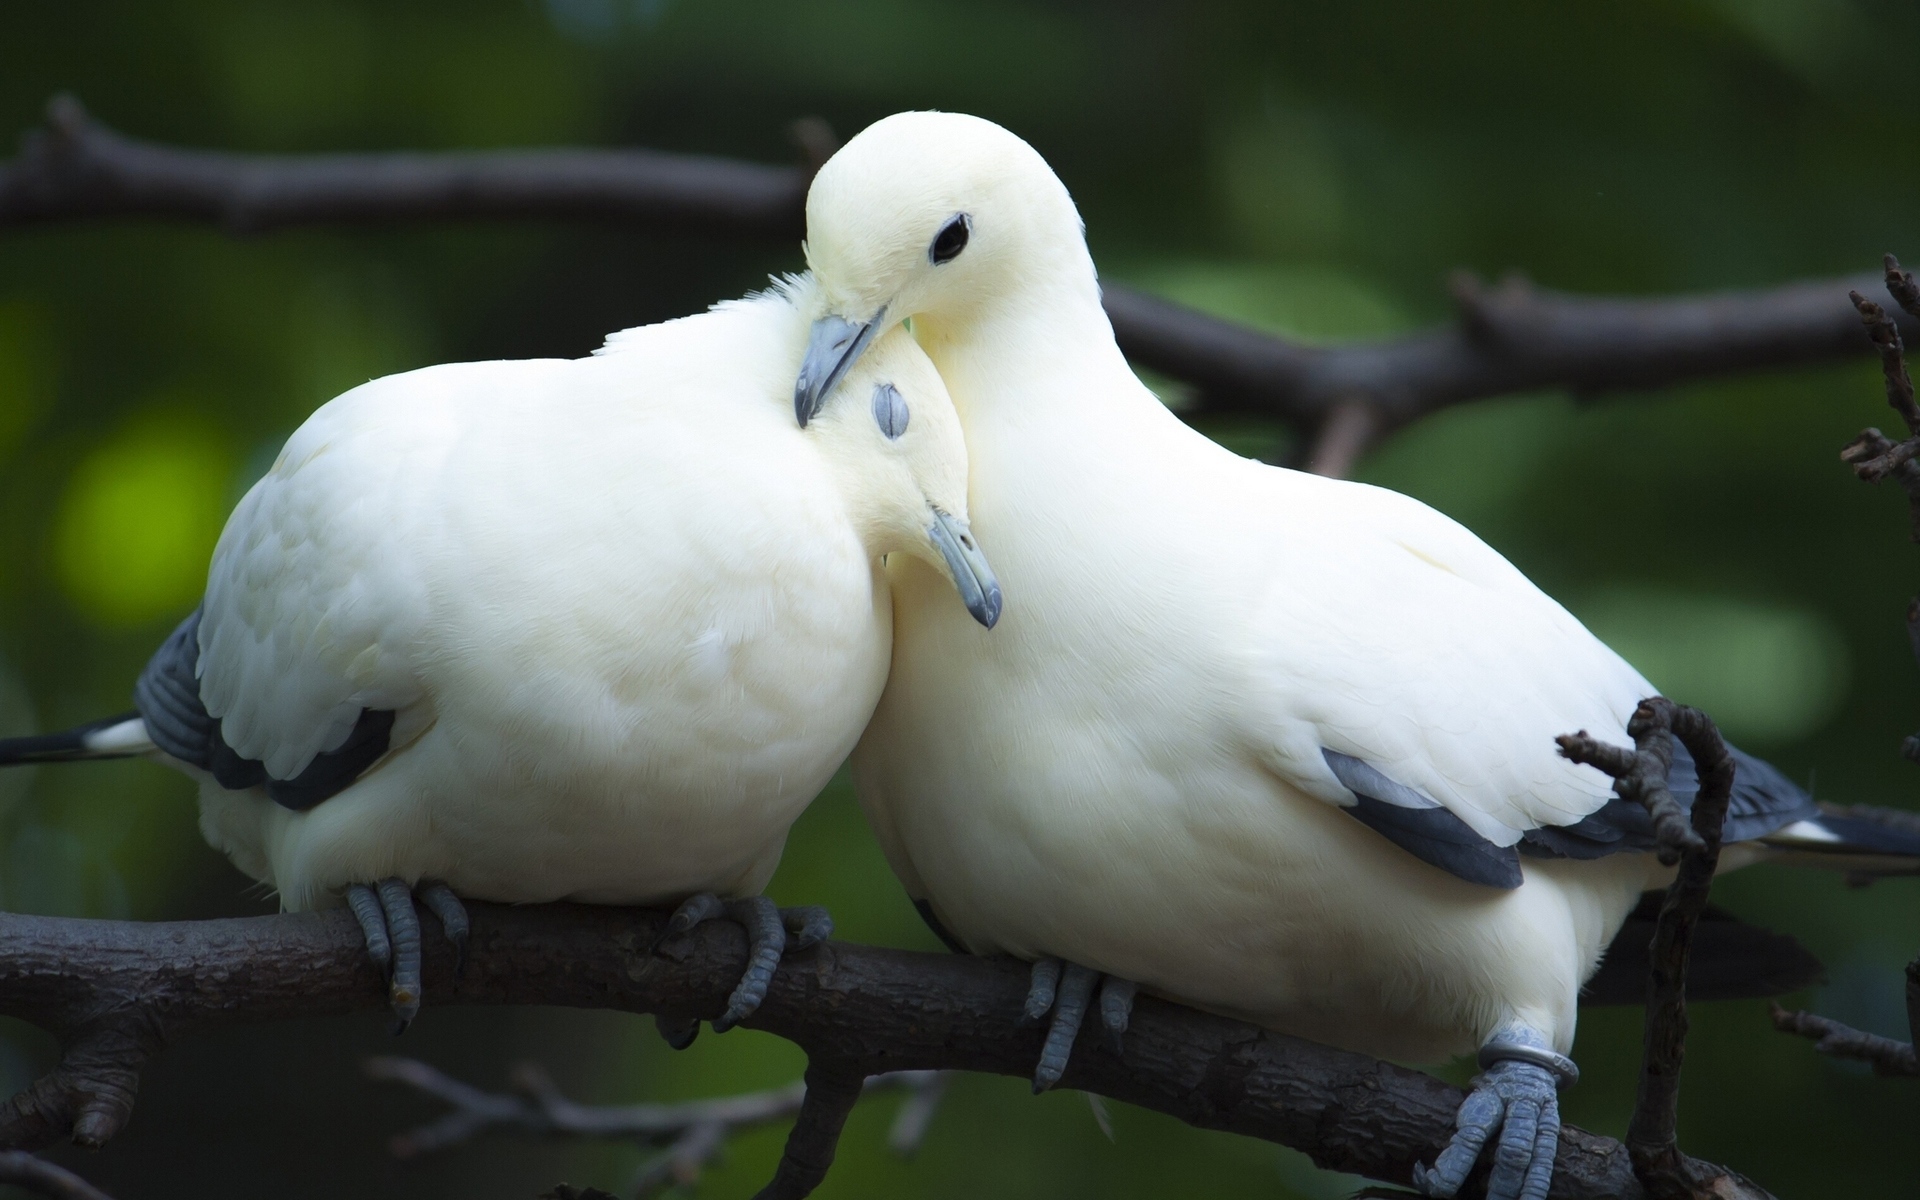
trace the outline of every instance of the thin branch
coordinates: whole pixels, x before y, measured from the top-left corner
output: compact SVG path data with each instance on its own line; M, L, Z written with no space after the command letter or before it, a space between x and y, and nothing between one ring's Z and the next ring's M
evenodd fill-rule
M1894 1076L1920 1076L1920 1063L1912 1044L1857 1030L1840 1022L1804 1011L1789 1011L1774 1003L1770 1012L1777 1030L1814 1040L1816 1052L1834 1057L1869 1063L1876 1074Z
M1848 293L1861 322L1881 358L1887 402L1907 425L1910 437L1897 442L1871 426L1841 450L1841 457L1861 480L1874 484L1890 477L1902 487L1909 500L1912 541L1920 542L1920 461L1920 405L1916 405L1914 388L1904 357L1903 337L1894 319L1882 307L1855 290ZM1885 256L1885 287L1908 314L1920 309L1920 288L1891 253ZM1915 612L1909 610L1909 631L1913 638ZM1916 642L1916 654L1920 656L1920 641Z
M105 1017L144 1022L168 1039L193 1026L381 1010L386 995L350 913L334 912L226 920L148 924L0 914L0 1012L58 1032ZM1404 1183L1447 1143L1464 1093L1432 1076L1141 995L1132 1018L1124 1062L1097 1040L1077 1048L1062 1085L1174 1116L1190 1124L1270 1140L1302 1150L1324 1168ZM854 1064L866 1075L898 1070L961 1069L1027 1078L1045 1032L1017 1026L1028 984L1024 965L1008 960L900 951L831 942L784 961L752 1025L798 1044L810 1057ZM665 917L645 910L563 905L517 907L474 903L467 970L456 979L450 948L431 942L423 976L428 1009L459 1004L533 1004L712 1017L722 1012L747 955L743 932L718 921L650 953ZM1623 1145L1570 1126L1562 1137L1552 1195L1565 1200L1644 1196ZM0 1109L0 1146L46 1145L65 1130Z
M1596 766L1614 777L1617 794L1644 804L1653 820L1665 863L1678 858L1679 869L1661 904L1650 948L1642 1063L1636 1101L1625 1141L1639 1178L1656 1200L1700 1200L1722 1194L1723 1170L1682 1155L1677 1145L1677 1109L1687 1030L1686 985L1689 947L1695 926L1706 909L1734 778L1734 762L1712 721L1699 711L1656 696L1642 702L1627 725L1636 747L1632 751L1600 743L1583 733L1558 739L1566 758ZM1693 757L1700 782L1688 823L1665 784L1676 739Z
M126 137L92 119L76 99L60 95L48 106L47 127L27 134L15 159L0 170L0 227L118 216L156 216L214 223L231 232L248 234L315 223L384 223L393 221L532 218L572 221L617 221L668 229L699 228L788 239L804 233L803 203L810 172L801 169L647 150L546 149L488 152L256 155L176 148ZM795 133L820 145L817 128Z
M55 1200L113 1200L108 1195L72 1172L23 1151L0 1151L0 1185L9 1185Z
M1324 347L1302 345L1118 286L1107 285L1103 299L1120 346L1135 362L1195 385L1204 406L1276 416L1302 434L1345 427L1333 417L1344 402L1364 400L1372 424L1358 446L1426 414L1461 402L1521 391L1562 387L1580 394L1647 388L1856 356L1874 349L1841 297L1864 280L1821 281L1771 289L1646 300L1572 296L1538 289L1515 276L1490 289L1463 274L1452 282L1457 324L1391 340ZM812 170L833 144L830 131L810 122L795 129L808 166L774 166L637 149L551 149L489 152L255 155L177 148L126 137L89 118L77 102L63 96L50 103L47 128L28 134L17 157L0 167L0 228L109 217L166 217L207 222L246 233L302 225L465 219L616 221L647 228L698 228L791 241L803 231L803 197ZM1920 321L1903 315L1908 335L1920 335Z
M802 1080L780 1088L713 1099L671 1104L585 1105L567 1098L544 1071L528 1063L511 1073L512 1092L489 1092L453 1078L417 1059L379 1056L364 1063L371 1078L403 1084L446 1103L452 1111L392 1139L391 1148L396 1157L409 1158L455 1146L484 1135L503 1133L550 1137L627 1140L667 1149L644 1166L633 1184L636 1195L645 1197L674 1186L691 1187L736 1133L793 1118L801 1111L806 1088ZM905 1092L888 1140L895 1152L906 1156L917 1150L948 1080L946 1072L903 1070L866 1078L862 1093Z

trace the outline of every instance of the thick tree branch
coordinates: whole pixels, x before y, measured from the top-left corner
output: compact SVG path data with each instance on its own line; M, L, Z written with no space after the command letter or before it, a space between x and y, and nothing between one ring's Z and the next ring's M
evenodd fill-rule
M1874 350L1843 297L1863 280L1819 281L1763 290L1645 300L1573 296L1537 289L1516 276L1491 289L1462 274L1452 284L1459 323L1398 339L1327 347L1305 346L1114 285L1105 289L1106 307L1122 349L1136 362L1196 385L1205 406L1274 415L1305 435L1323 430L1317 470L1345 467L1385 432L1452 404L1524 390L1562 388L1579 393L1639 389L1860 355ZM634 149L268 156L176 148L125 137L90 119L70 97L51 103L47 128L28 134L17 157L0 168L0 228L104 217L156 216L210 222L240 233L302 225L462 219L604 220L657 229L694 228L790 241L803 231L802 202L811 169L833 143L811 123L796 131L809 165L782 167ZM1920 320L1902 314L1908 336L1920 334Z
M336 913L153 924L0 915L0 1011L58 1033L109 1021L138 1023L165 1038L195 1024L279 1019L383 1009L385 993L349 914ZM1271 1140L1303 1150L1323 1167L1404 1183L1447 1142L1463 1092L1427 1075L1142 996L1130 1024L1123 1061L1094 1038L1077 1049L1062 1083L1208 1127ZM1027 971L1017 962L829 943L784 962L762 1008L748 1024L795 1042L813 1059L851 1065L868 1075L897 1070L961 1069L1027 1077L1044 1033L1019 1028ZM713 923L650 955L665 917L648 911L564 905L521 907L474 904L471 955L464 976L454 978L450 950L430 939L425 982L428 1009L454 1004L537 1004L711 1016L719 1014L745 960L744 935L725 923ZM1641 1197L1624 1146L1570 1127L1561 1141L1553 1195L1560 1198ZM0 1111L0 1144L23 1147L47 1145L63 1133L53 1122Z

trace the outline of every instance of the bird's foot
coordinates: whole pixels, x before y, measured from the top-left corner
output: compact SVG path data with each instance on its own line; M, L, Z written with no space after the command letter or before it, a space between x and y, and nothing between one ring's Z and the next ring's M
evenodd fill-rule
M747 968L731 994L726 1011L711 1023L716 1033L726 1032L750 1016L764 999L781 958L789 951L803 950L828 939L833 931L832 920L826 909L814 905L781 909L765 896L724 902L712 893L699 893L678 905L654 948L671 938L683 935L710 919L725 918L741 925L747 931L749 951ZM673 1049L684 1049L692 1043L700 1028L697 1019L658 1015L655 1026Z
M1033 1080L1033 1091L1037 1094L1053 1087L1062 1078L1097 981L1101 983L1099 1005L1102 1028L1110 1051L1121 1057L1137 985L1058 958L1041 958L1032 964L1029 990L1021 1020L1023 1026L1033 1026L1053 1014Z
M418 1014L422 995L422 932L415 904L416 899L434 913L456 951L456 974L464 969L470 926L465 906L445 883L424 880L415 888L410 888L405 881L393 876L374 885L354 884L347 887L346 901L361 925L370 957L388 981L390 1006L396 1017L395 1034L403 1033Z
M1556 1090L1577 1081L1579 1072L1571 1060L1553 1051L1547 1038L1526 1026L1512 1025L1501 1030L1482 1047L1478 1058L1483 1070L1457 1114L1455 1135L1431 1168L1416 1163L1412 1180L1422 1195L1453 1198L1473 1170L1489 1140L1498 1132L1486 1193L1488 1200L1547 1200L1561 1126Z

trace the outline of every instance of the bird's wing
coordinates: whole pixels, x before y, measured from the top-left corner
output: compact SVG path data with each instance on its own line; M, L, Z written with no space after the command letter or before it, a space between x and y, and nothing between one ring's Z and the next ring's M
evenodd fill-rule
M431 537L436 476L459 431L445 367L376 380L327 404L293 435L269 473L251 488L230 519L215 550L198 636L198 694L228 747L243 760L257 760L270 780L292 781L353 739L365 740L366 716L418 707L423 697L413 662L431 600L417 563L420 538ZM338 791L350 778L320 782Z
M1505 887L1520 882L1512 848L1535 828L1574 825L1608 804L1611 783L1598 771L1560 758L1554 737L1582 729L1611 742L1626 743L1625 720L1653 687L1490 547L1461 526L1417 501L1380 489L1268 471L1284 478L1278 520L1264 527L1266 579L1259 589L1251 663L1262 748L1271 769L1309 793L1343 806L1393 840L1462 876Z

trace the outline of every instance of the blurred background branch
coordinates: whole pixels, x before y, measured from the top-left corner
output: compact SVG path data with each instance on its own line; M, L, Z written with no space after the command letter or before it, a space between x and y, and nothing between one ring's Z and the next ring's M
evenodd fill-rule
M1753 291L1654 299L1572 296L1539 289L1515 274L1491 289L1463 271L1452 280L1454 325L1383 342L1312 348L1113 284L1105 286L1106 307L1122 349L1137 363L1192 385L1207 410L1273 415L1314 439L1303 465L1322 474L1343 475L1381 434L1454 404L1546 387L1564 388L1578 395L1651 388L1865 354L1874 349L1842 299L1859 279L1813 281ZM796 126L809 167L783 167L646 150L545 149L447 153L252 155L173 147L124 136L93 120L74 97L51 100L45 128L27 134L17 157L0 169L0 228L108 217L155 217L210 222L239 235L303 225L513 219L622 222L655 229L706 228L746 236L791 240L804 232L803 200L811 172L832 145L831 131L815 118ZM1910 333L1920 322L1905 312Z
M628 1187L637 1200L674 1188L696 1186L705 1168L723 1152L729 1138L741 1131L792 1119L800 1113L806 1089L802 1080L776 1089L677 1104L586 1105L568 1098L540 1066L523 1063L512 1072L512 1092L494 1094L456 1079L417 1059L379 1056L364 1063L369 1078L402 1084L444 1102L452 1110L429 1123L394 1137L390 1144L396 1157L409 1158L459 1145L482 1135L499 1134L628 1140L665 1150L642 1165ZM870 1076L864 1081L863 1094L904 1092L887 1140L894 1153L909 1157L918 1149L949 1080L943 1071L899 1071Z

